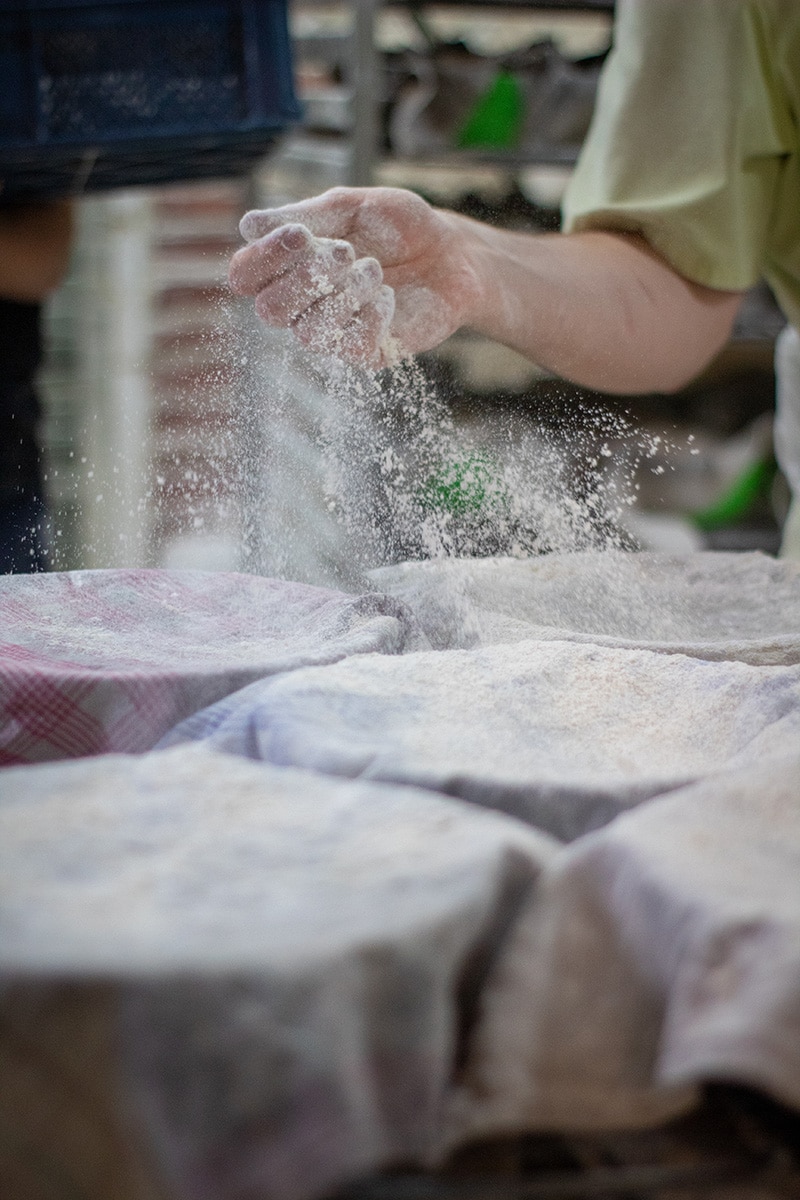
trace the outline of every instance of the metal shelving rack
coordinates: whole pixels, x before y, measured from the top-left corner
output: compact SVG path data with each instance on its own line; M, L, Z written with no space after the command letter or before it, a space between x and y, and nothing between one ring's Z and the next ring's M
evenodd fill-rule
M353 67L352 138L352 153L349 183L355 186L366 186L374 181L375 165L379 157L379 125L375 97L380 94L381 61L376 34L376 20L381 8L404 8L413 13L420 13L432 7L443 9L491 9L499 12L530 11L561 13L591 12L613 14L614 0L538 0L533 4L511 0L356 0L353 9L352 63ZM574 161L574 154L559 154L557 148L551 148L546 157L527 158L483 154L461 155L459 161L516 166L531 165L535 162L570 166Z

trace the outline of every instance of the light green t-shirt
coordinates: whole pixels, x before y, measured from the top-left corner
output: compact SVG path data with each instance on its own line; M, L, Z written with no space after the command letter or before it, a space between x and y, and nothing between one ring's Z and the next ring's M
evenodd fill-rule
M564 202L565 231L597 228L639 231L681 274L715 289L743 290L765 277L790 321L800 323L800 0L618 0L613 48L603 72L594 119Z

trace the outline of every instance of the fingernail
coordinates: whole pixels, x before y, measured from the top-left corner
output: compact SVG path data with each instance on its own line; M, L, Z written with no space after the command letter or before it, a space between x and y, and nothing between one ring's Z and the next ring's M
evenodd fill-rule
M286 227L279 238L279 242L282 247L291 250L298 250L302 249L308 245L310 240L310 235L307 229L301 225L291 225Z
M367 258L360 260L357 264L364 279L369 285L376 286L382 283L383 277L383 272L380 264L375 258Z
M339 242L334 244L332 251L332 257L337 264L346 264L354 261L355 255L353 249L348 243L343 242Z
M244 214L239 223L239 230L243 238L248 241L256 240L260 235L260 218L262 214L259 210L252 210Z

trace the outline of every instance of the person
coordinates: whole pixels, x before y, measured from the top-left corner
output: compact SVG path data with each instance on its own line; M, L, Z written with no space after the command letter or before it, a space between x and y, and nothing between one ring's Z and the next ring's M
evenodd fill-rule
M24 573L46 569L45 501L39 426L41 418L40 404L36 389L36 374L42 358L42 302L60 283L67 268L72 240L72 204L67 200L9 200L0 203L0 573Z
M617 0L613 45L602 74L592 124L566 194L560 233L509 232L430 205L414 193L394 188L337 188L299 203L245 214L240 227L247 244L233 256L228 276L234 292L254 298L257 313L269 325L289 327L304 345L379 369L398 355L428 351L460 327L469 327L526 355L548 371L588 388L619 395L679 390L698 375L728 340L745 290L765 277L793 329L800 324L800 6L791 0ZM794 494L781 552L800 557L800 356L793 388L790 369L779 383L776 452Z

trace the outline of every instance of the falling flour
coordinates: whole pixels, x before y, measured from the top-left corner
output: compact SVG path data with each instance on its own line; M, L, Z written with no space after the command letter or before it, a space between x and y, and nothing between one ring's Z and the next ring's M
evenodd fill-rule
M659 442L637 437L626 416L599 409L576 412L560 427L515 417L489 419L472 428L457 424L446 402L419 361L408 358L373 378L341 364L330 364L325 384L334 400L320 433L330 498L341 523L359 541L362 565L367 567L405 560L504 555L527 557L555 551L632 547L624 527L624 515L636 499L635 475L643 460L656 455ZM620 459L618 447L625 446L625 459Z
M381 268L366 246L360 259L348 242L315 236L305 229L309 254L293 281L313 316L299 317L292 334L256 322L249 302L241 307L252 317L231 357L249 364L235 370L241 387L236 436L241 449L235 489L241 500L244 567L257 573L358 589L369 569L403 561L492 556L535 557L545 553L604 548L629 549L635 544L624 521L636 499L636 477L643 463L664 453L660 439L640 437L625 412L580 404L566 391L557 412L511 413L492 411L470 424L455 419L449 402L421 359L409 356L393 332L392 315L402 308L401 328L416 299L427 314L431 300L406 287L396 294L382 282ZM364 302L374 303L378 294L381 370L364 369L345 361L346 326Z
M505 555L523 559L545 553L633 547L624 520L636 498L636 477L643 465L664 452L663 440L640 436L625 413L578 406L570 395L567 417L541 410L541 415L492 413L470 425L456 420L446 399L420 359L406 358L379 372L365 371L332 356L305 353L286 333L268 333L255 329L248 358L259 367L248 381L239 416L243 461L243 508L249 527L249 570L309 582L361 588L366 570L402 561Z

